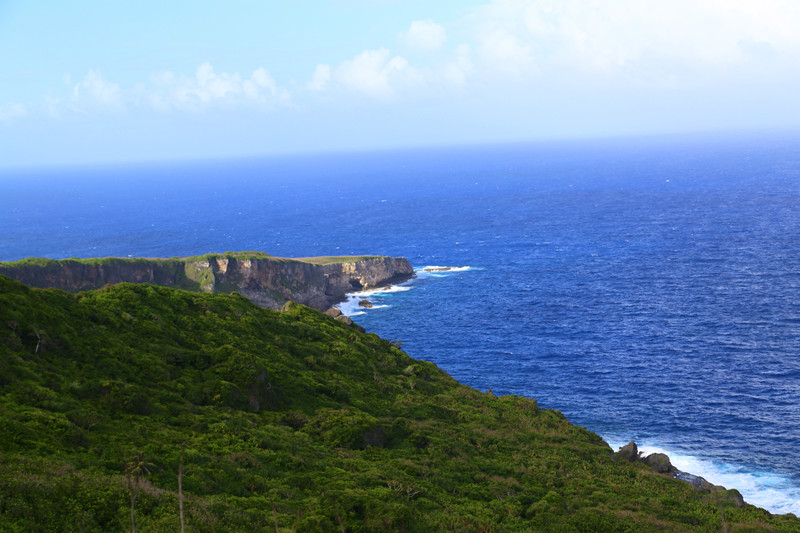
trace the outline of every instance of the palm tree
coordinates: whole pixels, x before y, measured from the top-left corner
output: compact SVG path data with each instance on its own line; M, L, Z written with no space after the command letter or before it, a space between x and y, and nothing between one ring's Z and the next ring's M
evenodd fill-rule
M131 500L131 533L136 533L135 518L135 502L141 490L141 484L144 477L150 473L150 469L154 465L145 459L142 452L137 452L136 456L125 464L125 473L130 494Z

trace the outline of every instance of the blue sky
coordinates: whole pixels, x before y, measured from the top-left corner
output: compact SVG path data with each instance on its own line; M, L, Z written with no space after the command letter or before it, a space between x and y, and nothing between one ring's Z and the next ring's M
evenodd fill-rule
M488 0L478 1L358 0L230 1L5 0L0 8L0 166L40 165L235 156L547 139L776 128L800 131L800 0Z

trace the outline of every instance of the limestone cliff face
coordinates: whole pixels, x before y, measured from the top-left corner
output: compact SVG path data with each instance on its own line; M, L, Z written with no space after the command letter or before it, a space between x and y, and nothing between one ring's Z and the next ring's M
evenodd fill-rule
M351 262L328 264L322 267L326 282L326 293L329 299L338 302L344 299L346 293L377 287L383 285L405 281L414 275L414 271L407 259L400 257L381 257L367 259Z
M30 286L44 288L53 287L72 292L93 289L120 282L145 283L213 293L230 293L236 291L262 307L277 309L289 300L323 310L344 299L346 293L406 280L413 276L413 269L406 259L381 256L350 258L336 258L334 262L312 259L296 260L271 257L261 253L252 254L237 253L233 254L211 254L198 258L152 259L138 259L110 258L98 260L32 260L0 264L0 273Z

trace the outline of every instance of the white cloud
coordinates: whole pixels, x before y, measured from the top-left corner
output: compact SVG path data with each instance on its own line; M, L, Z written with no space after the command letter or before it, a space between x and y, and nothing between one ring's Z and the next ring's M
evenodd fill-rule
M147 81L137 82L127 89L108 80L97 70L91 68L80 82L72 84L70 74L64 74L63 79L70 92L65 95L45 95L43 103L36 105L8 104L0 108L0 119L24 114L35 109L53 118L59 118L66 112L88 113L113 111L118 112L133 109L151 109L163 112L174 110L198 112L208 108L234 109L241 107L254 107L264 109L288 103L291 98L290 92L279 85L266 68L257 68L247 78L238 73L217 72L209 62L204 62L197 67L192 77L168 71L154 72Z
M74 85L72 91L72 97L73 103L80 105L89 106L98 105L106 107L119 107L122 103L122 90L118 84L107 81L100 72L90 69L82 81Z
M282 102L286 102L290 99L290 95L288 91L278 86L275 80L267 70L262 67L257 69L251 74L251 78L242 82L242 87L245 97L250 100L256 102L266 102L272 99Z
M325 64L318 64L312 76L311 81L307 83L307 88L314 91L322 91L326 90L331 79L331 69L329 65Z
M223 98L230 93L236 93L242 84L241 78L238 73L232 75L225 73L218 75L214 72L213 67L210 63L206 62L197 67L196 78L196 84L192 84L191 88L186 87L186 94L190 93L203 102L207 102L213 99L219 99Z
M753 50L759 58L766 51L775 56L784 54L791 59L787 63L797 59L800 48L800 2L781 0L637 0L494 0L474 10L470 20L474 37L485 67L519 76L528 73L536 75L546 70L562 75L565 71L597 76L624 74L626 80L640 76L642 81L659 83L667 79L679 78L689 82L715 71L735 69L754 60Z
M277 102L287 102L290 98L290 93L279 86L269 72L263 68L256 69L249 78L244 78L238 73L216 73L210 63L204 62L197 69L194 77L177 75L169 71L160 72L151 76L151 86L140 85L137 91L141 97L157 110L165 111L173 108L185 110L198 111L211 106L234 107L240 105L260 103L265 104Z
M603 91L611 100L638 90L640 98L672 89L704 91L702 95L735 90L737 83L782 88L788 93L800 84L800 0L506 0L488 0L465 17L445 26L428 19L411 21L398 36L405 50L401 56L384 47L364 49L361 53L324 64L310 63L313 73L294 98L314 100L316 93L327 93L319 102L333 106L353 96L372 98L391 106L406 97L455 106L456 96L472 98L471 102L509 103L524 94L526 104L556 100L571 91L578 98ZM191 72L164 71L124 88L92 68L83 78L64 76L67 89L46 98L44 104L8 104L0 107L0 120L43 111L54 116L72 111L135 109L200 112L207 109L269 109L289 103L294 96L265 68L257 68L248 74L216 69L206 61Z
M343 61L333 72L333 77L335 81L351 90L362 93L371 97L382 99L391 98L400 90L421 84L423 79L419 71L410 65L406 59L401 56L391 57L390 51L385 48L375 50L366 50L350 60Z
M10 120L14 118L21 117L27 114L27 110L26 106L20 103L14 102L10 102L10 103L0 106L0 121Z
M532 47L529 43L503 28L496 28L481 34L481 43L478 49L484 63L489 69L499 71L518 77L535 72L535 63Z
M455 58L448 64L444 68L443 73L444 79L451 84L462 88L467 82L470 75L474 69L471 46L463 44L457 48Z
M413 21L407 31L401 34L401 41L408 47L413 50L424 51L436 51L441 49L447 39L445 28L429 19L425 20L421 20Z

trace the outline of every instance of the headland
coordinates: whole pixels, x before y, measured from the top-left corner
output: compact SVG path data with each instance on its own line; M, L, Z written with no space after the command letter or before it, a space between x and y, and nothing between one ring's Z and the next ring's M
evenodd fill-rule
M415 274L407 258L382 256L339 256L335 257L283 258L256 251L238 252L212 253L200 256L165 258L137 258L55 259L31 258L13 262L0 263L0 273L26 285L39 288L55 288L74 293L123 282L144 283L205 293L226 294L237 292L259 306L268 309L277 309L290 300L322 311L343 300L347 293L405 281Z

